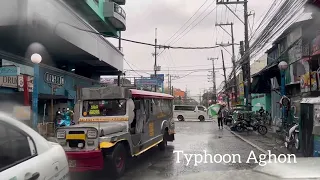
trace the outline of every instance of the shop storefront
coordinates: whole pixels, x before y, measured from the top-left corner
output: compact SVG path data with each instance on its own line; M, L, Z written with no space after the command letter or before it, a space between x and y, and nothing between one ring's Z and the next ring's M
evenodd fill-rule
M271 94L252 94L252 107L253 105L252 110L255 111L259 111L259 110L262 106L264 110L270 112L271 112Z
M77 97L77 90L84 87L100 86L100 82L55 68L49 66L41 65L39 72L39 95L38 108L39 117L45 121L51 121L55 113L60 107L61 109L65 108L73 108ZM28 86L29 96L29 104L31 104L33 88L33 68L29 66L22 64L5 60L1 62L3 67L10 65L14 65L20 69L20 75L16 76L0 76L0 98L2 102L0 106L0 110L10 112L12 111L13 107L18 105L20 106L24 105L24 86L23 75L27 75ZM54 103L52 108L51 103Z

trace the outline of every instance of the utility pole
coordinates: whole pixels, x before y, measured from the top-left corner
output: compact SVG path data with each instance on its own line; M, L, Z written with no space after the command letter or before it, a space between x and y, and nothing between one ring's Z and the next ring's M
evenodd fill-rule
M216 85L215 70L215 65L214 61L219 59L217 58L208 58L208 60L212 61L212 82L213 84L212 89L213 87L214 102L216 104L217 95L216 92Z
M227 90L228 88L226 74L225 64L224 60L223 51L221 50L222 59L223 65L224 76L225 82L225 92L227 95L227 101L228 109L230 109L229 94Z
M157 54L158 56L157 51L157 28L155 28L155 51L154 55L155 59L154 66L154 76L157 80ZM157 85L155 85L155 93L157 90Z
M244 33L245 31L244 40L245 47L244 50L245 52L243 57L244 61L243 66L242 64L243 74L243 79L246 85L245 88L246 104L249 109L250 110L251 110L251 106L248 105L251 104L251 97L250 93L251 89L251 84L250 65L250 59L249 44L249 40L248 21L248 17L252 14L248 14L247 9L248 9L247 4L248 6L248 1L246 0L241 1L237 0L216 0L216 4L219 5L223 4L244 24ZM228 4L243 4L244 6L244 21L242 21L232 9L228 7Z
M220 26L224 30L231 36L232 40L232 41L230 45L232 46L232 57L233 71L234 87L235 98L235 102L237 105L238 99L238 87L236 75L236 71L235 56L235 49L234 34L233 25L235 24L231 23L219 23L221 24L216 24L216 26ZM221 26L230 26L231 28L231 33L229 33Z

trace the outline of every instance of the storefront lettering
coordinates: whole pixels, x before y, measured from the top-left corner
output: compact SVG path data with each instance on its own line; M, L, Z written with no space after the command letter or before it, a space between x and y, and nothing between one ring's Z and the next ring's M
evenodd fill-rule
M45 82L49 84L52 84L61 85L59 86L64 85L64 77L62 76L51 74L47 72L46 74L45 72Z
M316 55L320 53L318 52L320 48L319 49L320 45L320 36L317 36L312 42L312 53L311 51L312 55Z
M17 76L0 76L0 86L5 87L13 88L17 88L18 85L17 80Z
M5 67L0 67L0 76L15 76L20 74L20 69L19 67L11 66L3 66Z

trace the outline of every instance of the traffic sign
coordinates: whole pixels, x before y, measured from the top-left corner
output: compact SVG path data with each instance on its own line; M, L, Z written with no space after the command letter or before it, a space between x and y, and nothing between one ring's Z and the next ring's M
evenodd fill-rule
M157 85L158 83L159 82L155 79L149 79L151 78L147 79L135 79L135 83L137 86L142 85Z
M157 74L157 77L158 81L163 82L164 80L164 74ZM154 79L155 75L153 74L149 76L151 77L149 78Z

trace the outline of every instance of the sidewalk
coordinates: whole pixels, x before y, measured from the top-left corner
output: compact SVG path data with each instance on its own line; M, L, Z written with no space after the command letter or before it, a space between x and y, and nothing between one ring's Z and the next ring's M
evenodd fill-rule
M280 154L294 154L298 157L299 157L303 156L299 153L294 153L289 151L284 145L284 141L282 141L283 143L280 142L280 140L275 141L278 137L276 133L273 133L271 129L268 129L268 133L264 136L259 134L259 133L254 131L246 132L240 132L242 133L231 131L229 126L224 126L224 128L228 130L237 137L266 154L269 149L273 154L279 155ZM213 121L217 123L216 119ZM281 143L281 144L277 144L280 143Z

